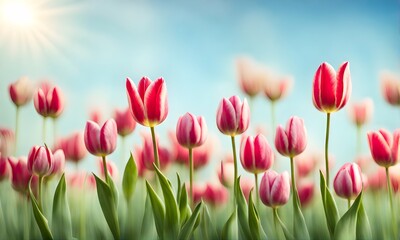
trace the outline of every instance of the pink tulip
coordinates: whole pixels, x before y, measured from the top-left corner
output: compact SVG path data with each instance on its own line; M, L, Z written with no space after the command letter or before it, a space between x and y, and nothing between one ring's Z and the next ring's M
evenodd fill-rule
M247 130L249 125L250 119L250 110L246 99L242 102L238 96L233 96L228 99L225 98L221 101L217 111L217 116L216 120L218 128L222 133L226 135L233 136L241 134Z
M285 97L290 91L292 87L293 83L293 79L289 76L285 76L280 79L281 80L275 79L270 79L269 81L265 82L264 91L265 96L271 101L276 101L281 99Z
M359 166L355 163L345 163L339 170L334 180L334 190L338 196L347 199L355 199L360 193L363 187L362 182L361 170Z
M280 124L277 128L275 138L275 145L278 152L284 156L291 157L298 155L304 151L306 147L307 143L307 136L305 127L303 119L298 117L294 116L289 119L286 125L286 130Z
M63 98L61 90L57 87L52 87L48 90L46 86L45 88L39 88L35 94L34 97L34 105L37 112L44 117L48 117L57 118L62 112L64 108L64 98Z
M118 134L123 137L128 135L132 133L136 127L136 123L132 116L131 112L130 112L129 108L123 110L117 109L115 110L114 114L114 118L116 122L117 126Z
M14 190L23 194L26 194L28 190L28 186L30 179L32 175L28 169L27 163L25 157L21 157L17 159L13 157L9 157L8 160L11 167L12 174L11 175L11 186L12 186Z
M5 128L0 128L0 152L3 157L7 157L11 155L13 151L15 144L15 136L13 131L9 129Z
M203 117L201 116L196 117L196 116L190 113L186 113L184 116L179 117L176 128L176 137L178 141L183 147L188 148L192 148L200 146L204 143L207 137L207 126L205 121Z
M35 174L39 176L46 176L50 174L52 172L54 159L53 154L50 149L45 146L36 146L32 147L28 155L28 170L32 175Z
M352 87L351 82L351 78L349 66L349 62L344 62L339 68L337 72L335 70L329 63L323 62L319 67L315 74L313 82L313 103L316 108L320 111L327 113L335 112L339 110L344 107L350 97Z
M28 78L26 77L22 77L15 82L10 84L9 87L9 91L10 97L12 101L17 107L25 105L29 102L30 102L33 96L33 88L32 84Z
M286 171L280 174L272 170L268 170L263 176L261 180L259 192L260 198L265 205L274 208L284 205L288 202L290 194L290 190L289 175Z
M154 165L153 167L154 159L154 155L152 139L150 135L148 134L144 134L142 135L143 139L143 146L141 150L141 160L146 168L147 170L154 171ZM157 143L160 163L160 167L163 171L165 169L171 164L173 155L172 154L168 149L158 144ZM158 142L158 138L156 138L157 140L156 141Z
M2 157L0 153L0 182L4 180L9 178L10 174L10 169L9 165L8 160L6 157Z
M386 190L387 188L387 183L385 169L381 168L379 168L376 172L368 176L368 188L374 191ZM393 167L389 169L389 173L391 185L394 192L398 192L399 190L399 178L396 173L398 169L392 169L395 167Z
M249 200L250 192L254 187L254 182L251 178L241 177L240 180L240 186L243 194L247 202ZM258 191L258 189L253 190L256 191Z
M226 203L228 199L228 192L223 186L218 183L208 183L205 188L203 197L206 202L214 206L218 206L222 205Z
M57 150L53 153L53 165L51 173L50 172L49 176L61 175L64 171L65 163L65 156L63 150L59 150L61 149Z
M257 63L253 59L242 57L236 60L236 66L238 74L239 83L242 91L250 97L254 97L262 90L262 86L263 80L266 76L266 71Z
M85 144L83 134L80 132L75 132L70 135L64 138L59 138L56 144L55 149L62 149L65 155L66 160L71 161L77 163L81 161L86 155L87 151L85 147Z
M167 90L165 82L162 77L158 79L153 82L147 77L143 77L139 82L138 87L127 77L126 84L127 94L129 105L133 118L140 124L149 127L153 127L161 123L166 119L168 112L168 107Z
M198 183L194 183L193 186L193 203L195 204L199 203L202 199L204 195L206 189L206 185ZM186 187L187 192L189 192L189 184L187 184Z
M372 167L371 164L372 162L373 164L373 159L368 155L358 155L355 160L353 161L359 165L362 171L362 172L366 172Z
M109 176L111 176L112 177L114 181L118 180L119 172L118 174L118 169L114 162L113 162L109 160L107 162L107 169ZM103 165L103 163L101 159L99 159L98 162L98 169L100 170L100 174L104 179L105 177Z
M234 182L234 164L232 155L227 155L225 159L226 160L221 161L220 165L217 169L218 178L219 178L221 184L227 188L229 188L233 186Z
M312 154L308 154L304 153L300 155L299 155L296 157L294 162L296 167L297 176L298 178L302 178L307 176L316 168L317 162L318 161L314 155Z
M399 152L400 144L400 129L396 130L393 135L385 129L380 130L375 132L368 132L368 138L371 154L376 163L381 166L385 167L389 167L395 165L399 161L400 155L400 150Z
M297 186L299 198L300 202L302 207L306 207L312 200L314 195L314 183L312 182L303 182L301 181Z
M85 145L88 151L92 154L96 156L106 156L114 152L116 147L117 139L117 129L116 122L112 119L108 119L101 128L97 123L90 121L87 121L84 133L84 137Z
M67 185L72 187L75 188L82 189L85 187L89 188L94 190L96 187L96 182L94 177L93 174L85 172L74 172L67 175Z
M243 139L241 145L240 156L241 164L245 170L251 173L257 174L265 171L269 169L272 165L274 161L274 153L269 145L267 140L262 134L258 134L255 138L249 136Z
M92 109L89 114L89 120L90 120L98 124L99 125L103 124L102 117L102 113L100 109L95 109L97 108L93 109Z
M400 77L388 72L386 72L382 74L381 79L381 87L382 93L387 103L394 106L400 106Z
M367 98L359 102L352 104L350 109L349 112L351 120L358 126L364 125L366 123L371 119L373 111L373 103L371 99Z
M178 164L187 164L188 162L188 149L185 148L180 145L177 139L176 134L175 132L171 131L169 131L168 134L169 139L172 144L172 151L173 161L177 163Z

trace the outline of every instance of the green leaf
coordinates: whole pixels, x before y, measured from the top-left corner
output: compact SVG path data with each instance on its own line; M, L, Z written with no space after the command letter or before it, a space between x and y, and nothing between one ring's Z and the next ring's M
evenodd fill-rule
M31 187L32 177L29 183L29 192L31 200L34 217L41 233L43 239L47 240L48 239L53 239L53 237L50 229L47 220L40 210L36 199L32 191Z
M200 218L201 218L200 225L200 229L202 234L202 238L200 238L206 240L211 239L218 239L218 236L215 228L212 222L208 209L206 203L203 207L203 209Z
M178 173L176 173L177 177L177 184L178 188L177 189L176 199L179 200L181 197L181 188L182 190L181 185L181 181L180 177Z
M339 213L334 199L326 184L326 182L324 176L320 170L320 187L323 205L326 218L326 220L330 234L332 237L334 234L336 225L339 220Z
M164 206L161 200L149 183L146 180L146 186L148 195L150 198L151 203L152 207L155 224L158 236L160 239L164 239ZM145 227L147 226L142 226Z
M54 234L55 239L72 239L72 226L70 212L67 198L66 189L65 174L63 174L58 183L55 193L53 201L52 223L52 227Z
M181 188L181 192L179 202L180 220L180 226L183 226L184 224L189 218L191 214L191 209L188 203L188 198L185 183L184 183Z
M117 209L115 197L115 193L109 185L99 178L93 173L94 176L96 181L97 191L98 197L102 211L109 227L114 237L114 239L119 239L120 237L120 232L117 213ZM111 182L115 189L115 187L112 180L109 180L110 184Z
M343 239L356 239L356 235L357 219L358 211L360 207L362 199L362 192L361 192L354 202L350 208L342 217L339 221L336 226L334 235L334 239L338 240Z
M261 225L259 215L252 199L252 193L253 189L251 189L249 196L248 211L249 221L249 225L250 231L252 235L252 239L267 239L266 235L263 230Z
M167 239L176 239L178 236L180 227L178 206L174 196L171 184L168 180L161 172L156 166L157 165L153 164L157 174L160 183L164 198L165 208L164 231L164 237Z
M193 213L186 223L183 226L180 232L179 237L180 240L185 240L190 239L191 236L194 230L195 225L199 216L200 212L202 208L203 202L200 202L196 207L193 212Z
M235 235L236 236L231 236L232 224L236 222L235 219L236 219L237 211L236 209L235 209L228 219L224 226L222 230L221 237L222 240L229 240L238 237Z
M149 195L150 194L146 194L145 201L145 205L142 222L141 227L141 234L140 236L144 239L150 238L149 237L149 235L153 229L152 227L149 227L154 225L153 220L153 214L151 201Z
M295 200L294 213L294 220L295 224L294 227L294 237L297 239L310 239L310 238L306 224L304 217L301 211L300 205L300 201L298 195L297 189L298 188L294 187L294 191L293 196Z
M244 196L241 189L240 184L240 178L239 176L236 180L236 188L235 195L236 193L237 210L239 225L239 230L241 230L243 234L246 239L251 239L252 235L248 223L247 204Z
M115 207L115 209L118 209L118 191L115 185L111 176L109 175L108 179L107 180L107 184L109 187L111 191L111 196L113 200Z
M125 167L125 168L122 181L122 187L124 196L127 202L129 203L132 196L135 190L138 174L138 172L136 164L131 152L128 162Z
M372 239L372 235L368 217L363 205L362 200L361 201L357 216L356 238L358 240L368 240Z

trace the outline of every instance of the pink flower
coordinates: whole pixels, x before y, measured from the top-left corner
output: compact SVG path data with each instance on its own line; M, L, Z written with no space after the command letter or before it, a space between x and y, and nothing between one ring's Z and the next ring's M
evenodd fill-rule
M14 149L15 145L15 137L14 132L10 129L4 128L0 128L0 152L3 157L7 157L11 155Z
M179 117L176 128L176 137L178 141L183 147L188 148L192 148L200 146L204 143L207 137L207 126L205 121L203 117L201 116L196 117L196 116L190 113L186 113L184 116Z
M238 75L239 83L242 91L250 97L256 96L262 89L263 80L266 76L266 71L257 63L253 59L242 57L237 59L236 64Z
M376 172L368 176L368 181L367 179L368 184L368 188L374 191L386 190L387 188L387 183L385 169L381 168L379 168ZM391 184L394 191L394 192L398 192L399 188L399 183L398 176L396 176L395 171L396 173L398 169L393 169L396 167L393 167L389 169L389 175Z
M359 166L355 163L345 163L339 170L334 180L334 190L338 196L347 199L355 199L359 195L361 191L363 186L362 181L361 170Z
M2 157L0 153L0 182L4 180L9 178L10 174L10 169L9 165L8 160L6 157Z
M75 132L70 135L64 138L62 138L58 139L55 149L62 149L65 155L66 160L68 160L77 163L81 161L86 155L87 151L85 147L85 144L83 134L80 132Z
M53 154L53 164L51 173L49 175L51 176L60 175L64 172L65 160L65 156L63 150L59 149L60 150L56 150Z
M356 103L355 103L351 105L351 108L349 108L349 114L352 121L358 126L364 125L366 123L371 119L373 111L373 103L371 99L368 98Z
M29 79L26 77L22 77L15 82L10 84L9 87L9 91L10 97L12 101L17 107L25 105L30 102L33 96L33 86Z
M268 170L263 176L261 180L259 192L260 198L265 205L274 208L284 205L288 202L290 194L290 190L289 175L286 171L280 174L272 170Z
M221 101L217 111L217 116L216 121L218 128L222 133L226 135L233 136L241 134L247 130L249 125L250 119L250 110L246 99L242 102L238 96L233 96L228 99L225 98Z
M108 174L112 177L114 181L117 181L119 176L118 169L114 162L113 162L109 160L106 163ZM100 171L100 174L102 178L106 178L105 177L103 166L103 163L101 159L99 159L98 162L98 167Z
M278 79L269 79L266 83L265 81L264 92L265 96L271 101L276 101L281 99L285 97L290 91L292 87L293 83L293 79L289 76L285 76Z
M368 132L368 138L371 154L376 163L381 166L385 167L389 167L395 165L399 161L400 155L400 150L399 152L400 144L400 129L396 130L393 135L385 129L380 130L375 132Z
M302 207L306 207L312 200L314 195L314 183L312 182L308 182L300 181L300 182L297 187L299 198L300 202Z
M50 174L52 172L54 159L53 154L50 149L45 146L36 146L32 147L28 155L28 170L31 174L35 174L39 176L46 176Z
M387 103L394 106L400 106L400 77L395 75L395 74L387 72L384 72L381 76L381 87L382 93Z
M229 188L233 186L234 182L234 165L233 158L232 154L230 154L225 157L225 160L221 161L220 165L217 169L218 178L219 178L221 184L227 188Z
M344 62L339 68L337 72L335 70L329 63L323 62L319 67L315 74L313 82L313 103L316 108L320 111L327 113L335 112L339 110L344 107L350 97L352 87L351 83L351 79L349 66L349 62Z
M228 192L221 184L217 183L207 183L206 187L204 191L203 197L205 201L214 206L219 206L227 202L228 198Z
M193 183L193 203L195 204L199 203L202 199L204 195L205 189L206 191L206 186L204 184L196 183L197 182ZM189 192L189 184L186 184L187 192Z
M131 112L130 112L129 108L123 109L125 110L116 109L114 113L114 118L116 122L117 126L118 134L123 137L128 135L132 133L134 130L136 126L136 123L132 116Z
M292 116L288 121L286 125L286 130L280 124L277 128L275 138L275 145L278 152L284 156L291 157L298 155L304 151L306 147L307 143L307 135L303 119L296 116Z
M110 154L114 151L116 147L117 137L117 127L115 121L112 119L108 119L101 128L97 123L90 121L87 121L84 133L84 139L85 145L88 151L92 154L96 156L106 156Z
M12 186L14 190L23 194L26 194L28 190L28 186L30 179L32 175L28 169L27 163L25 157L21 157L17 159L13 157L9 157L8 160L11 167L12 174L11 175L11 186Z
M257 174L265 171L269 169L272 165L274 161L274 153L269 145L267 139L261 134L259 134L254 138L251 136L246 137L242 140L241 145L240 156L241 164L245 170L251 173Z
M241 177L240 180L240 186L243 194L247 202L249 200L250 192L254 187L254 181L252 179L244 177ZM256 191L258 191L258 189L253 190Z
M96 183L93 174L85 172L81 171L83 172L74 172L67 175L67 180L68 186L70 186L74 188L83 189L84 187L88 187L90 189L95 189L96 187Z
M297 177L300 178L308 176L316 167L318 161L315 155L313 154L308 154L304 153L297 156L294 161L296 169Z
M48 117L57 118L62 112L64 108L64 99L62 95L61 90L57 87L51 87L47 89L47 85L45 85L46 87L37 89L39 90L34 94L34 105L37 112L44 117Z
M141 156L140 158L143 164L147 170L154 171L154 165L153 167L154 159L154 153L152 140L151 135L150 135L146 133L142 135L143 139L143 146L141 150ZM160 164L161 171L165 169L171 164L173 155L171 153L168 149L162 146L158 143L158 138L156 137L157 139L158 152L159 156Z
M102 113L100 109L95 108L91 110L89 114L89 120L90 120L100 125L103 123L102 118Z
M168 107L167 90L165 82L162 77L158 79L153 82L147 77L143 77L139 82L138 87L127 77L126 83L127 95L130 109L134 119L140 124L149 127L153 127L161 123L166 119L168 112Z

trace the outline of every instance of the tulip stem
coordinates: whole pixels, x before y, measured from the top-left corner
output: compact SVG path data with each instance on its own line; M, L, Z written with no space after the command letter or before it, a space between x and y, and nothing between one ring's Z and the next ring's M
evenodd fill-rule
M109 179L108 173L106 161L106 157L104 156L102 156L103 170L105 178L105 181L108 185L109 180L108 177Z
M255 180L255 184L256 200L256 204L258 210L259 208L260 200L259 196L258 185L258 175L256 172L254 175Z
M347 201L348 203L348 209L350 209L351 205L351 199L350 198L346 200L349 200Z
M276 120L275 105L275 101L271 101L271 122L272 132L271 130L272 136L272 141L274 141L275 137Z
M57 135L57 129L56 118L52 118L53 122L53 147L57 146L56 145Z
M231 136L231 141L233 154L234 166L234 197L234 206L236 206L236 193L238 173L237 160L236 150L235 137L233 136Z
M38 195L38 202L39 208L43 213L42 202L42 196L43 198L42 192L43 178L44 177L39 175L38 190L39 190Z
M150 127L151 131L153 145L154 157L155 163L158 169L159 168L160 170L160 166L158 153L157 144L155 133L155 131L154 127Z
M43 117L43 121L42 136L42 142L45 143L46 141L46 117Z
M292 193L293 209L293 213L295 213L296 203L297 193L297 189L295 183L294 163L294 160L292 156L290 158L291 176L291 183ZM293 227L295 230L296 226L295 217L294 219L293 217Z
M194 204L193 191L193 175L194 171L193 166L193 155L192 153L193 149L191 148L189 148L189 164L190 184L190 204L193 208Z
M394 238L395 239L397 239L397 233L396 226L397 226L395 217L394 212L393 206L392 191L391 183L390 179L389 168L387 167L385 168L386 174L387 186L389 195L389 199L390 205L391 216L392 220L391 219L393 232Z
M19 121L19 117L20 107L18 106L16 107L16 111L15 128L15 137L14 141L15 139L14 148L14 156L18 155L17 154L17 143L18 143L17 141L18 137Z
M329 138L330 120L330 113L327 113L326 131L325 146L325 156L326 180L326 184L328 187L329 189L329 167L328 150Z
M286 229L286 227L282 221L281 220L278 214L278 210L277 208L273 208L274 223L275 227L276 234L278 239L284 239L286 238L282 235L282 231L280 231L281 229L280 230L279 226Z

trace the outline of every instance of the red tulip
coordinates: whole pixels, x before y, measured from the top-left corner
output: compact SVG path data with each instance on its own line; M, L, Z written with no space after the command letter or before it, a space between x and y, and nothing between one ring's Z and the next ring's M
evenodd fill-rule
M236 66L238 74L239 83L242 91L250 97L256 96L262 89L263 80L267 77L266 72L261 66L251 59L243 57L236 60Z
M299 198L300 202L302 207L306 207L312 200L314 195L314 183L312 182L304 182L300 181L300 182L297 186Z
M190 113L186 113L184 116L179 117L176 128L176 137L178 141L183 147L188 148L192 148L200 146L204 143L207 137L207 126L205 121L203 117L201 116L196 117L196 116Z
M291 89L293 84L293 79L289 76L285 76L280 79L281 80L275 79L269 79L266 83L265 81L264 93L267 98L271 101L275 101L279 100L283 98L288 94Z
M367 181L368 183L368 188L374 191L385 190L387 189L387 183L385 170L383 168L379 168L376 172L369 176ZM395 172L393 168L392 167L389 171L390 181L394 192L398 192L399 188L399 181L397 177L394 173Z
M15 145L15 136L13 131L9 129L5 128L0 128L0 152L3 157L7 157L11 155Z
M136 123L132 116L131 112L130 112L129 108L123 110L117 109L115 110L114 114L114 118L116 122L117 126L118 134L123 137L128 135L132 133L134 130L136 126Z
M386 72L382 74L381 79L381 85L382 93L387 103L394 106L400 106L400 77L395 75L395 74L390 73Z
M241 143L240 157L241 163L244 169L249 172L256 174L263 172L269 169L272 165L274 161L274 153L269 145L267 140L262 134L258 134L255 138L249 136L243 139Z
M400 155L400 150L399 152L400 144L400 129L396 130L393 135L385 129L382 129L376 132L369 132L368 137L371 154L376 163L381 166L385 167L389 167L395 165L399 161Z
M259 192L260 198L265 205L274 208L284 205L288 202L290 194L290 190L289 175L286 171L280 174L272 170L268 170L263 176L261 180Z
M31 174L35 174L39 176L46 176L50 174L52 172L54 159L53 154L50 149L45 146L36 146L32 147L28 155L28 170Z
M371 99L368 98L361 101L353 104L349 110L350 117L353 122L358 126L364 125L366 123L371 119L373 111L373 103Z
M59 138L56 144L55 149L62 149L65 155L66 160L68 160L77 163L83 159L86 155L87 151L85 147L85 144L83 134L80 132L76 132L64 138Z
M232 187L234 183L234 164L232 155L227 155L225 159L226 160L221 161L221 163L217 170L218 177L222 185L228 188Z
M53 154L53 165L51 173L50 172L49 176L61 175L64 171L65 161L65 156L63 150L59 149L60 150L56 150Z
M307 143L307 136L305 127L303 119L298 117L294 116L289 119L286 125L286 130L280 124L277 128L275 138L275 145L278 152L284 156L291 157L298 155L304 151L306 147Z
M106 162L107 166L108 175L112 177L114 181L118 180L119 172L118 174L118 169L114 162L113 162L109 160ZM105 177L103 165L103 163L101 159L99 159L98 162L98 169L100 170L100 174L104 179Z
M10 174L10 169L9 165L8 160L6 157L2 157L0 153L0 182L4 180L9 178Z
M296 170L298 178L306 177L307 176L316 168L317 162L318 161L314 155L312 154L308 154L304 153L300 155L299 155L296 157L294 163L295 161Z
M30 179L32 175L28 169L27 163L25 157L21 157L17 159L13 157L9 157L8 160L11 167L12 174L11 175L11 186L12 186L14 190L23 194L26 194L28 190L28 186Z
M313 103L316 108L320 111L327 113L335 112L339 110L344 107L350 97L352 87L351 83L351 79L349 66L349 62L344 62L339 68L337 72L335 70L329 63L323 62L319 67L315 74L313 82Z
M153 82L147 77L143 77L139 82L138 87L127 77L126 83L127 95L130 109L133 117L139 124L150 127L153 127L161 123L166 119L168 112L168 107L167 90L165 82L162 77L158 79Z
M10 97L12 101L17 107L25 105L29 102L30 102L33 96L33 88L32 84L28 78L26 77L22 77L15 82L9 85L9 91Z
M154 171L154 165L153 167L154 159L154 155L152 139L150 135L148 134L144 134L142 135L143 139L143 146L141 150L141 157L140 157L143 164L146 168L147 170ZM171 153L168 149L158 144L157 143L160 163L160 167L162 170L165 169L171 164L173 155ZM158 137L156 141L158 142Z
M48 117L57 118L62 112L64 108L64 99L62 95L61 90L57 87L52 87L48 90L46 86L45 88L39 88L37 92L35 93L34 98L34 105L37 112L44 117Z
M205 188L203 197L205 201L214 206L219 206L226 203L228 199L228 192L223 186L218 183L208 183Z
M193 186L193 203L196 204L201 201L204 195L205 189L206 191L206 186L203 184L198 183L194 183ZM187 192L189 192L189 184L187 184L186 187Z
M254 187L254 181L252 179L244 177L241 177L240 180L240 186L243 194L247 202L249 200L250 192ZM258 191L258 189L253 190L256 191Z
M115 121L112 119L108 119L101 128L98 124L89 120L86 124L84 135L85 146L90 153L96 156L106 156L114 152L116 147L117 137L117 127Z
M233 136L244 133L249 126L250 118L250 109L245 98L242 102L238 96L233 96L228 99L224 98L219 105L217 113L217 124L218 128L222 133L226 135Z
M363 187L362 182L361 170L359 166L355 163L345 163L339 170L334 180L334 190L338 196L347 199L355 199L360 193Z

